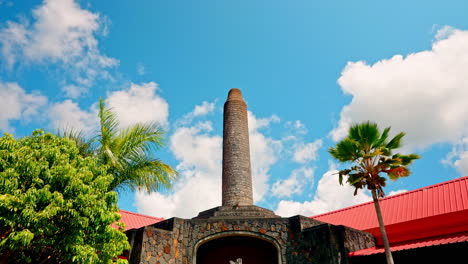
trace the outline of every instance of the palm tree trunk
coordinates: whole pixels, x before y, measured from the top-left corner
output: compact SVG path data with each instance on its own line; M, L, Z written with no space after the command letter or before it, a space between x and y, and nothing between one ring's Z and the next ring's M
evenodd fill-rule
M387 264L394 264L394 263L391 251L390 252L390 247L388 239L386 232L385 227L379 202L378 198L376 194L376 190L372 189L371 191L377 216L384 246Z

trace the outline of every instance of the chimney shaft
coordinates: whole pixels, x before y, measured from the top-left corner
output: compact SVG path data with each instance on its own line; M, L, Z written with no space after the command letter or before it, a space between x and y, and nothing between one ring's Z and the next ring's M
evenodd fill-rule
M247 106L242 97L241 90L234 88L229 91L227 100L224 106L223 148L222 179L222 206L253 205L252 184L250 156L247 110Z

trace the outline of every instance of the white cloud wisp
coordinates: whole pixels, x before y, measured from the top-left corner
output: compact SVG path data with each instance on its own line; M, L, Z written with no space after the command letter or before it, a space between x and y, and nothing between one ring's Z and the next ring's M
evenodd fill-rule
M68 96L77 97L93 84L97 78L110 79L108 69L118 65L118 60L102 55L98 48L98 41L96 36L105 34L101 30L104 26L104 21L99 14L83 9L73 0L44 0L44 2L32 11L33 22L25 20L19 22L7 21L6 26L0 29L0 53L4 59L7 68L11 69L17 64L39 64L43 65L56 64L66 73L65 82L70 81L76 86L65 85L63 89ZM82 89L74 89L79 86Z
M24 122L29 122L34 117L39 116L42 109L47 103L47 97L42 95L39 91L35 91L28 93L16 83L4 83L0 82L0 131L7 132L13 132L14 130L10 122L16 120L21 120Z

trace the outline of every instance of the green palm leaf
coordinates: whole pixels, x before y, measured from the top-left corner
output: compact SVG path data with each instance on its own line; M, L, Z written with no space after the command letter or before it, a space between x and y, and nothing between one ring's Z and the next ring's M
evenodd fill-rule
M83 146L82 154L95 155L103 166L108 167L108 173L112 174L114 178L110 186L111 190L124 190L128 189L133 190L143 188L149 191L154 191L162 189L171 188L171 183L178 175L174 169L153 156L155 152L164 146L164 131L161 127L154 123L136 124L120 130L118 120L112 109L106 108L103 98L99 102L99 133L89 141L83 133L71 130L59 133L63 137L68 137L74 140Z
M339 183L342 184L344 177L347 177L347 183L355 188L354 195L356 195L359 189L367 188L371 191L376 210L377 216L381 230L385 230L385 226L383 220L378 199L386 196L383 189L386 185L386 177L381 176L382 173L387 175L391 180L395 180L401 177L407 177L412 173L407 167L416 159L420 159L419 155L415 154L404 155L400 154L396 154L392 156L392 150L400 147L402 139L405 135L402 131L387 143L390 127L386 128L380 134L377 124L368 121L360 124L352 125L349 130L348 136L336 144L336 146L328 149L332 157L343 163L350 162L354 162L355 165L350 168L339 171ZM387 263L393 263L390 251L390 247L385 232L382 232L384 246L386 253Z

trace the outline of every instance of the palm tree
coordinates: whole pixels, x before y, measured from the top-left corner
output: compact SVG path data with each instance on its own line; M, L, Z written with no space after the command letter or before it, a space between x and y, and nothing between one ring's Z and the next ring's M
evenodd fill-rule
M114 112L110 109L106 108L103 98L99 102L99 131L96 136L90 138L86 138L83 133L78 131L69 129L58 134L62 136L70 138L76 141L82 155L93 155L97 156L101 164L108 166L108 173L112 174L114 178L109 187L109 190L115 190L144 188L149 192L171 187L171 181L177 177L177 172L170 166L153 156L152 153L164 146L163 136L164 132L156 123L139 123L123 129L119 129L119 123Z
M351 168L339 171L339 183L343 185L343 176L347 176L347 183L355 187L354 196L359 189L368 188L371 192L374 203L385 250L386 259L388 264L394 264L390 248L379 203L379 199L385 196L383 189L386 185L386 178L380 175L384 172L390 179L395 180L401 177L407 177L411 173L408 167L415 159L420 159L419 155L413 154L408 155L396 154L392 155L392 150L396 149L400 147L402 138L405 134L401 132L388 141L389 127L380 132L376 123L367 122L354 125L349 129L349 135L344 139L337 143L336 147L329 149L329 152L334 158L343 163L350 162L354 164Z

